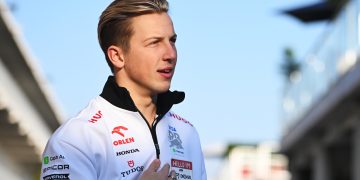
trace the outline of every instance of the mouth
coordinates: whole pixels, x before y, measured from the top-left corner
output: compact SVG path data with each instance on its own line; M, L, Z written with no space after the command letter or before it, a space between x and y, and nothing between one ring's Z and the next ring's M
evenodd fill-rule
M157 72L159 72L161 76L162 76L168 79L172 77L173 73L173 68L169 67L165 68L157 70Z

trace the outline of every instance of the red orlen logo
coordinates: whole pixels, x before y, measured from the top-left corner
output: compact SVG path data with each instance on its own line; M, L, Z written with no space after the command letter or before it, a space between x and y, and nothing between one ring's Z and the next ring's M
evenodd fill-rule
M116 133L117 134L121 135L122 137L126 136L120 131L123 130L127 130L129 129L123 126L118 126L116 127L112 130L112 134Z
M100 110L94 115L93 115L91 119L89 120L88 121L92 123L95 123L102 118L102 114Z
M128 138L115 140L113 143L114 146L123 145L123 144L127 144L135 142L135 141L134 137L130 137ZM119 135L123 137L125 137L125 134L121 131L127 131L128 129L127 127L121 126L116 126L118 127L114 127L112 131L112 134L114 134L114 133Z
M130 166L131 168L134 167L134 160L132 160L128 161L129 168Z

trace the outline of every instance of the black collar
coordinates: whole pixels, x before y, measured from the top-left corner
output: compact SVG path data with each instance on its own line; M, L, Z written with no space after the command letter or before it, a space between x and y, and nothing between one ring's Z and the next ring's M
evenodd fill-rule
M139 111L138 110L133 101L129 93L126 88L118 86L115 80L114 76L109 76L107 81L104 86L102 93L99 95L115 106L124 109L135 112ZM157 114L159 115L163 115L169 111L174 104L176 104L180 103L184 100L185 96L185 93L176 91L172 92L171 91L167 91L167 92L159 94L157 100Z

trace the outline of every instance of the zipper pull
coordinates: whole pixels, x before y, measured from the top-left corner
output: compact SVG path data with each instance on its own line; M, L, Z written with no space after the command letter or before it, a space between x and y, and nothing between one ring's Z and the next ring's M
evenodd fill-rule
M152 123L152 127L154 127L154 126L158 120L157 118L158 116L157 114L156 117L155 117L153 122Z

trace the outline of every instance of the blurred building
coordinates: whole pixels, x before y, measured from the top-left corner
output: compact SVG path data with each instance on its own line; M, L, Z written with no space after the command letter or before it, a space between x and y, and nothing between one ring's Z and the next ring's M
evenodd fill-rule
M206 161L208 161L212 158L221 158L221 159L216 168L207 167L207 171L213 171L211 170L216 169L217 173L215 175L210 172L208 172L209 180L289 180L290 178L287 168L287 159L284 155L277 153L277 148L274 144L270 143L263 143L259 144L233 144L229 145L224 148L214 147L209 147L205 148L205 152Z
M350 0L346 1L336 0L329 0L302 7L287 10L286 13L295 17L306 23L311 23L317 21L328 21L327 29L314 48L301 63L301 67L299 71L292 74L289 82L286 86L283 102L283 120L284 126L281 147L281 151L289 157L289 167L293 180L360 180L360 73L359 52L360 36L359 22L360 18L360 0Z
M0 0L0 98L0 179L13 180L22 180L39 179L41 160L41 154L51 133L58 127L61 121L59 110L54 102L45 80L40 72L35 60L31 56L25 45L18 28L9 10L3 0Z

